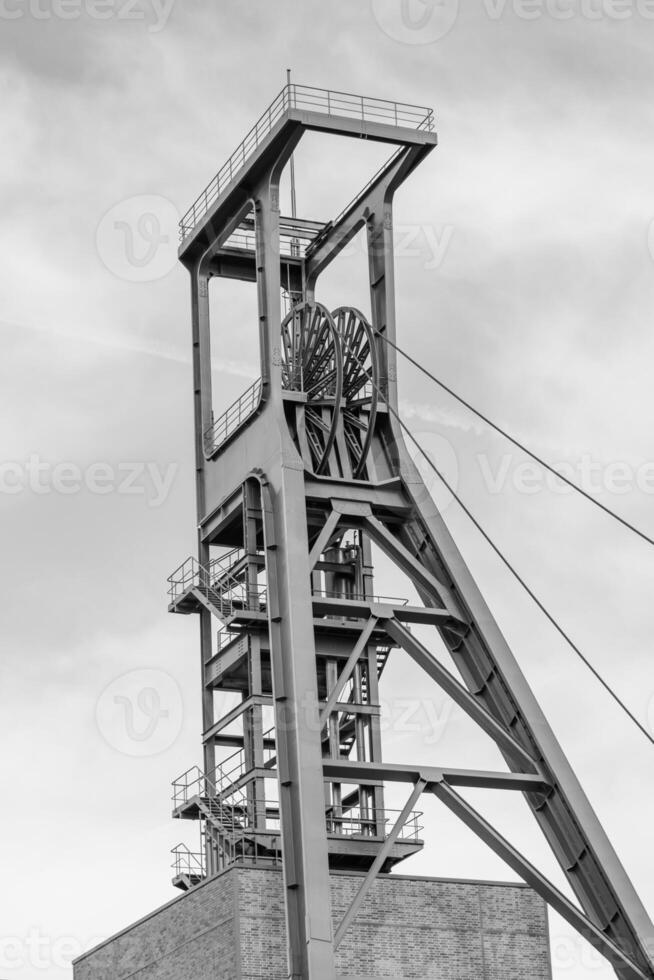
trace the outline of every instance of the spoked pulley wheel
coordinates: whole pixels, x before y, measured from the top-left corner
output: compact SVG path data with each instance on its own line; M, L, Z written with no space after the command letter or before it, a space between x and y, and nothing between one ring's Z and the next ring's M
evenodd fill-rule
M341 346L334 321L328 310L320 304L305 302L294 307L282 322L281 334L282 388L301 393L306 396L304 408L304 429L315 472L320 473L324 471L336 437L343 387L343 360Z
M378 404L379 376L378 357L372 326L357 308L342 306L331 313L341 342L343 361L343 405L342 412L344 435L354 478L360 477L364 473L366 460L371 446Z

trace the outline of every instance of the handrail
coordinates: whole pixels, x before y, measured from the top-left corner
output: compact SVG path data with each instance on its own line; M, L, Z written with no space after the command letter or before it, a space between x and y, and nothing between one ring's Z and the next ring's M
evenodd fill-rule
M274 125L287 109L290 94L288 84L280 92L260 117L218 172L192 204L179 223L181 242L195 226L203 215L208 211L226 185L232 182L234 176L244 165L249 155L271 131Z
M173 600L193 584L197 583L197 570L199 563L194 557L190 556L181 563L167 578L167 582L169 583L168 594Z
M328 833L339 834L346 836L359 836L382 837L388 836L390 829L388 825L394 825L401 811L384 808L367 808L359 807L355 808L358 812L354 813L350 810L342 814L338 814L339 807L333 804L326 807L327 811L332 810L337 812L326 812L327 827ZM419 822L424 815L422 811L412 811L408 816L400 829L398 840L419 842L421 833L424 828ZM383 833L379 835L378 830L379 826L383 826Z
M199 586L205 589L209 597L213 596L212 600L224 614L229 614L233 609L233 603L223 595L215 591L213 587L214 584L207 569L195 558L191 556L184 561L168 578L169 587L168 592L171 602L175 602L178 598L191 588L195 586Z
M312 588L312 594L314 597L333 598L351 601L358 601L396 606L405 606L409 604L409 599L405 598L382 596L372 596L359 593L346 593L334 591L330 591L319 588Z
M231 573L234 566L244 557L245 553L243 548L237 547L217 557L211 558L207 566L209 576L213 583L217 584L220 580L229 579L236 580ZM219 569L219 575L214 575L214 569Z
M192 852L185 843L180 843L173 848L171 852L173 856L173 862L171 866L175 871L176 876L197 876L202 878L206 876L205 855L201 852Z
M297 233L280 231L280 253L283 257L296 259L303 257L314 240L314 236L301 240ZM254 231L242 230L237 228L224 243L222 249L244 250L250 252L254 252L256 248L256 237Z
M205 455L212 456L241 425L255 413L259 406L263 389L262 379L258 378L236 401L232 403L222 415L208 426L203 434Z
M245 771L245 752L244 747L240 747L235 752L223 759L216 768L219 768L226 778L233 776L237 771L242 776ZM264 748L264 765L275 757L276 750ZM262 741L270 738L276 728L272 726L261 735ZM229 763L238 758L238 762L230 768L227 768Z
M235 799L226 802L221 799L229 789L230 785L217 766L213 773L211 778L197 766L193 766L172 782L173 791L172 798L174 810L187 803L196 796L201 798L216 799L226 809L237 809L242 810L248 807L248 801L241 789L233 792L240 795Z
M192 204L180 221L180 241L183 241L210 209L220 195L245 165L249 156L271 132L274 126L285 113L292 109L302 108L320 112L330 116L354 117L363 121L383 121L396 126L432 132L434 127L434 114L432 109L413 105L349 93L289 83L280 91L228 159Z
M202 587L209 599L221 612L225 616L232 616L237 609L247 609L254 608L260 610L265 604L267 597L267 588L266 584L250 583L233 576L230 572L230 567L223 564L225 558L241 551L235 548L229 555L214 559L206 567L193 557L187 558L167 579L169 584L168 593L171 603L175 602L188 591L194 587ZM215 574L216 569L220 569L220 575Z
M176 809L196 796L207 800L209 808L213 799L221 814L226 813L231 824L230 833L234 835L263 826L268 832L276 832L279 828L278 801L266 800L253 805L241 788L230 791L238 780L229 782L232 773L224 773L218 765L212 779L195 765L173 782L173 802ZM340 805L329 803L325 807L326 832L348 837L361 836L381 838L389 835L389 824L394 825L401 811L384 808L366 807L360 805L345 808ZM420 821L424 815L422 811L412 811L403 824L398 839L405 841L419 841L423 826ZM255 818L264 815L264 821ZM275 826L267 826L271 821Z

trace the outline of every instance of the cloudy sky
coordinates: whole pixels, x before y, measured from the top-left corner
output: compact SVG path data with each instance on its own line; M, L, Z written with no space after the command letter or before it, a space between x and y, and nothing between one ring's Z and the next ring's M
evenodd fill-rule
M283 84L287 65L299 82L435 107L440 144L396 198L399 341L451 385L558 465L564 464L608 505L654 535L651 401L654 211L654 27L652 3L602 0L476 0L459 11L453 0L432 7L419 0L295 0L138 0L1 0L0 7L2 278L0 297L2 604L3 875L1 977L13 980L70 980L69 957L171 898L169 847L193 836L170 819L169 780L199 760L199 681L196 621L166 614L166 577L194 548L189 292L186 272L175 264L176 221ZM651 652L654 551L588 504L552 489L519 455L405 365L400 376L404 415L495 538L641 720L654 730L654 681ZM646 904L654 911L652 747L621 714L533 608L451 502L445 516ZM437 691L426 693L414 673L390 666L387 753L391 760L493 766L497 757ZM298 202L303 216L327 220L379 164L380 148L307 141L298 154ZM216 408L226 404L256 376L253 296L227 285L216 301ZM498 861L428 803L425 852L405 867L416 874L512 878ZM554 918L552 924L556 980L602 980L612 974ZM325 276L324 301L367 305L363 254L355 247ZM482 803L558 882L557 868L522 808L490 799ZM402 584L382 567L379 591L402 594ZM111 712L124 706L122 729Z

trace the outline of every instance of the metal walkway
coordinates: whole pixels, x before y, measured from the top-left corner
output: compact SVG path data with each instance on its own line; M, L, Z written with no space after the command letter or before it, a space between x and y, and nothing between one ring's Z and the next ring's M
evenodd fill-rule
M243 140L185 213L180 222L180 243L184 240L207 214L220 195L239 175L249 158L282 118L292 110L306 110L330 116L356 119L363 122L384 123L393 126L432 132L434 128L434 115L432 109L331 90L294 84L289 84L284 87L259 118Z

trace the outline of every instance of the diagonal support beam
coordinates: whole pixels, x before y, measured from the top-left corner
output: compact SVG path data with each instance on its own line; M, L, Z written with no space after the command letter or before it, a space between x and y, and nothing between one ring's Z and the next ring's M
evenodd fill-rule
M337 527L341 517L342 516L332 509L310 552L309 559L309 564L312 572L320 557Z
M469 625L462 641L447 629L440 632L467 686L498 721L511 729L539 762L539 768L552 789L544 802L528 797L528 802L585 914L654 979L654 925L608 838L525 677L435 505L426 505L428 494L404 447L400 430L395 432L402 461L400 469L416 511L404 520L398 532L404 545L450 586L462 619ZM513 760L506 755L513 769Z
M380 208L390 188L395 189L408 177L425 155L433 149L433 145L403 146L388 160L368 184L323 233L318 241L309 247L306 260L306 274L307 287L311 292L315 287L316 279L347 245L365 224L371 213Z
M349 926L353 922L365 899L373 882L379 873L398 838L405 824L418 800L426 788L427 784L425 780L420 778L416 783L401 813L395 823L390 833L382 845L358 891L337 929L334 938L334 950L338 948Z
M446 783L442 781L428 788L467 826L499 856L570 925L608 960L623 980L651 980L651 973L646 973L614 942L573 904L518 851L489 824L480 814Z
M352 675L356 665L367 645L378 621L375 616L371 616L359 637L333 689L329 694L325 704L320 713L320 726L321 730L327 722L331 714L338 702L341 694Z
M424 671L496 742L498 746L529 772L537 772L536 761L505 727L498 722L475 696L448 671L405 627L394 618L383 620L383 627L391 638L395 640Z
M251 709L258 706L270 706L274 703L272 697L268 695L253 695L237 704L230 712L220 718L209 728L203 734L203 742L209 742L218 734L237 720L242 718L245 713Z
M364 521L366 529L372 538L387 556L394 560L420 590L426 591L433 598L441 601L449 611L459 617L459 611L451 596L450 591L446 585L439 580L420 563L403 544L396 539L379 519L370 514Z

